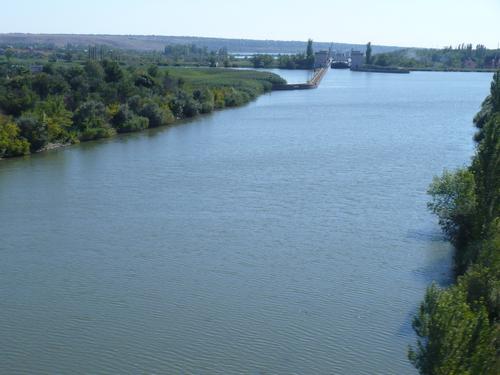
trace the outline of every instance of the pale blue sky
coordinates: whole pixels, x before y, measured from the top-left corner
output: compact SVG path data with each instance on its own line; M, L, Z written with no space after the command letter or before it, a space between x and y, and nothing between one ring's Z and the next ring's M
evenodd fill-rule
M0 0L0 32L121 34L210 36L217 37L291 40L304 40L310 37L318 41L365 43L370 40L375 44L410 46L439 47L463 43L481 43L495 49L500 41L500 0L317 0L313 1L277 0L90 0L83 1L53 0Z

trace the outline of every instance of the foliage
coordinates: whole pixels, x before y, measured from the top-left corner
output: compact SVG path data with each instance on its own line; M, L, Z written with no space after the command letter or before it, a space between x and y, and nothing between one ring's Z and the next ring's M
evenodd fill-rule
M438 217L443 230L455 247L455 269L457 276L457 283L444 291L433 286L428 291L413 325L418 337L416 348L410 348L409 358L423 375L468 374L496 375L500 366L500 258L500 103L500 72L494 75L490 96L483 102L483 107L474 120L480 132L475 138L478 142L475 156L470 167L452 172L445 172L440 178L436 178L428 190L432 197L429 207Z
M20 137L20 130L18 126L7 117L0 115L0 158L24 155L29 153L29 145L28 141Z
M84 103L78 107L74 114L74 121L81 140L89 140L108 137L113 135L113 130L107 121L107 116L106 109L103 103L101 102L91 100Z
M34 109L31 113L37 120L47 125L48 137L50 142L66 141L70 137L69 133L73 123L72 116L72 112L66 108L63 97L59 96L51 96L44 100L37 102Z
M366 46L365 61L366 64L368 65L372 64L372 51L371 42L368 42Z
M24 115L17 119L17 124L20 130L20 135L25 139L29 141L30 147L31 152L39 151L46 146L49 140L48 128L46 123L39 119L33 116L28 115Z
M160 108L160 106L153 102L149 102L144 104L139 112L140 116L148 119L149 125L151 127L158 127L164 125L170 124L174 121L174 117L172 113L168 107Z
M445 171L441 177L435 177L433 182L429 188L428 193L433 198L428 204L429 209L438 216L440 225L447 236L455 245L467 240L468 234L464 233L471 225L471 216L474 215L476 207L475 182L473 173L467 169L462 169L455 172Z
M390 52L377 54L371 58L371 63L378 66L397 66L406 68L419 69L454 70L481 69L494 69L500 67L500 50L489 50L481 44L474 47L470 44L467 45L463 44L455 48L451 47L446 47L442 49L402 49Z
M143 130L149 127L149 121L146 117L138 116L133 114L127 118L121 125L116 128L117 132L122 133L127 132L131 132Z
M269 55L258 54L253 56L252 56L250 60L252 61L254 69L255 68L269 68L273 66L274 60L273 56Z
M7 81L0 88L0 108L7 114L17 116L21 114L25 110L31 109L35 101L35 95L30 88L28 76L17 76Z
M201 113L209 113L216 109L241 105L270 90L273 84L284 82L280 77L270 73L262 72L207 68L165 68L157 65L127 64L106 57L101 60L89 59L81 63L71 62L64 66L56 62L43 64L43 70L32 73L28 66L20 65L4 69L0 64L0 114L7 114L1 123L0 157L9 157L41 150L52 144L83 141L113 136L116 132L128 132L171 124L177 119L193 117ZM227 56L227 51L221 50L217 54Z
M417 349L410 349L409 354L410 360L423 375L446 375L453 374L470 375L481 374L485 375L494 374L495 350L493 344L493 334L485 307L482 303L472 304L467 303L466 293L462 285L454 286L447 290L440 290L434 285L427 290L425 298L413 323L413 327L418 336Z
M315 59L313 47L313 41L309 38L305 53L301 53L289 55L278 55L277 57L267 54L259 54L255 55L250 59L254 68L269 68L274 67L282 69L313 69Z
M306 50L306 57L309 58L314 57L313 42L313 40L312 39L308 39Z

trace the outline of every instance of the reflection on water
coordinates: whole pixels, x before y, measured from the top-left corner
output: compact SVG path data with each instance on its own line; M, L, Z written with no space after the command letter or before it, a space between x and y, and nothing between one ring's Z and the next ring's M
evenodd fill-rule
M407 76L330 71L318 90L269 93L244 108L218 112L183 125L86 144L0 163L0 254L0 292L0 373L183 373L206 374L248 373L291 374L416 374L406 359L406 346L414 340L409 322L430 280L445 282L449 278L450 248L440 237L435 220L427 211L425 189L434 174L466 163L473 150L471 119L488 90L491 75L468 73L412 73ZM305 71L283 71L292 81Z

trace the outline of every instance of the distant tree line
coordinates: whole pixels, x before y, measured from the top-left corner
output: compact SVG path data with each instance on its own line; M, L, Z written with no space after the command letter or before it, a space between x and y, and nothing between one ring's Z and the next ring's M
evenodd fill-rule
M207 47L198 47L193 44L184 45L180 44L174 44L170 45L167 45L164 50L164 55L166 58L166 64L181 65L184 63L190 64L195 63L199 65L207 65L213 67L219 66L230 67L232 66L232 58L225 47L220 48L215 51L209 51Z
M428 206L438 217L443 231L455 248L454 266L457 277L455 284L445 290L434 285L428 289L424 300L413 322L413 326L418 338L417 345L409 350L409 359L423 375L467 374L472 375L498 375L500 367L500 158L500 71L494 75L490 94L483 103L481 111L475 117L474 122L478 130L475 137L477 143L475 155L470 166L451 172L447 171L440 177L436 177L429 190L432 199ZM460 50L470 54L471 49Z
M21 63L31 60L34 64L41 61L60 62L70 63L75 62L83 63L87 60L102 60L106 59L120 61L130 64L158 64L166 66L191 66L232 67L238 65L237 59L228 53L227 48L223 47L211 51L205 47L198 47L193 44L174 44L165 46L163 51L126 51L103 45L73 46L69 44L64 47L57 47L53 45L38 45L34 47L21 45L0 45L0 65L4 59L9 63Z
M500 68L500 50L489 50L484 45L478 44L474 48L472 44L463 44L454 48L450 46L442 49L403 49L387 53L382 53L371 56L370 61L367 53L367 64L372 64L378 66L395 66L407 68L434 69L452 70L453 69L491 69Z
M309 38L305 53L294 54L292 55L279 55L275 58L273 55L263 54L254 55L251 59L254 68L269 68L292 69L314 69L314 58L313 41Z

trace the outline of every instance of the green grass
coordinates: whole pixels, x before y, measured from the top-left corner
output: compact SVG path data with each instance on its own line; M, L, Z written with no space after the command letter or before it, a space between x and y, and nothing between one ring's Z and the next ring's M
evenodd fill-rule
M261 72L253 70L243 70L220 68L194 68L172 67L165 68L171 77L176 78L182 78L187 86L194 88L198 88L207 87L211 88L220 87L255 87L259 84L278 84L287 83L284 79L274 73L266 72Z

